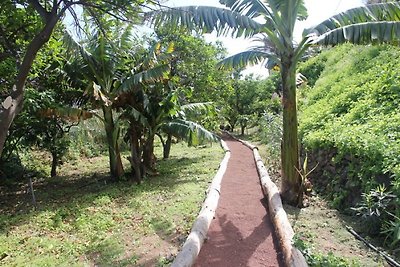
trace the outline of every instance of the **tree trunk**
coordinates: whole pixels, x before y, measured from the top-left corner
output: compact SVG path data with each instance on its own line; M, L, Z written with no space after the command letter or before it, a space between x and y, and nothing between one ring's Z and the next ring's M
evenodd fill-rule
M146 170L145 169L146 172L153 173L154 170L155 172L155 165L154 146L154 136L153 134L149 134L145 142L143 150L143 163Z
M119 180L124 174L124 172L121 158L119 145L118 141L119 137L119 127L115 126L113 119L112 107L103 106L104 122L109 152L110 173L113 180Z
M57 174L57 169L58 161L57 152L53 152L51 153L52 157L52 162L51 173L51 177L55 177Z
M296 98L296 85L295 81L296 73L295 65L292 58L290 57L282 60L282 66L281 73L283 88L283 96L282 100L283 108L283 135L281 156L282 168L282 198L289 204L298 206L302 206L303 195L302 184L301 177L297 171L299 164L298 127L297 115Z
M168 134L167 137L167 139L165 145L163 145L163 158L165 159L169 158L170 154L171 147L172 141L172 135Z
M244 136L245 132L245 130L246 126L241 125L241 136Z
M17 77L16 78L15 84L7 98L11 100L11 105L3 105L4 102L0 104L0 155L2 154L4 146L8 133L10 127L14 119L19 113L22 110L24 93L25 83L29 74L32 64L38 52L49 39L52 33L54 28L58 21L59 17L55 14L51 13L47 19L46 23L44 27L32 40L28 46L21 65L20 65Z
M131 160L130 158L132 172L134 176L135 181L139 184L141 182L143 173L141 171L142 169L140 157L141 154L139 144L139 137L138 130L135 126L131 126L130 129L130 135L131 155ZM135 123L131 122L131 125Z

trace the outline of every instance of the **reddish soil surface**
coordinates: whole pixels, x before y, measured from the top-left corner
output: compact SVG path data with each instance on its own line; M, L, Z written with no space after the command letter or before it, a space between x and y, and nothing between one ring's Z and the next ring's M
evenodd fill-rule
M205 242L201 250L198 258L194 266L200 267L201 266L225 266L229 267L244 266L254 267L259 266L284 266L282 261L278 243L274 232L274 228L269 217L267 203L263 195L253 156L252 151L241 143L228 137L224 138L231 151L231 155L226 172L222 181L221 194L215 218L211 224L208 234L208 238Z

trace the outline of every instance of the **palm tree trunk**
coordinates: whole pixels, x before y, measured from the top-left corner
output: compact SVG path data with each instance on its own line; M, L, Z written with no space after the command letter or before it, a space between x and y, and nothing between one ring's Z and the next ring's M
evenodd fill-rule
M119 133L119 127L116 127L114 123L113 118L112 108L110 107L103 106L104 121L109 151L110 174L113 180L119 180L124 174L123 166L122 163L118 141Z
M299 156L298 133L297 108L296 105L296 82L295 84L296 72L295 65L291 57L282 60L282 66L281 73L283 89L283 96L282 100L283 108L283 135L281 156L282 168L282 197L287 203L292 205L301 206L303 197L301 177L297 171L299 168Z

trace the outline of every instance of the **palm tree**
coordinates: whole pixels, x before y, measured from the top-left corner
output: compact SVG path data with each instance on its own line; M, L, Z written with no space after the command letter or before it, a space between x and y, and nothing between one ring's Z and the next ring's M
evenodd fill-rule
M149 13L151 23L157 26L167 23L172 23L192 29L200 29L204 32L216 31L220 35L231 35L235 37L255 37L263 40L260 44L246 51L222 60L223 65L238 67L267 60L272 61L280 67L283 94L282 98L283 112L283 136L281 157L282 165L282 185L281 194L285 201L291 204L302 205L303 193L303 182L298 172L299 166L299 150L297 126L296 87L296 65L312 42L316 44L336 44L347 40L355 42L368 41L389 41L399 36L399 28L396 22L378 22L388 20L400 20L398 9L398 4L377 4L367 8L361 7L341 14L315 27L315 31L307 31L306 34L313 32L315 38L309 35L305 36L299 44L294 43L294 30L296 22L307 18L307 11L303 0L219 0L226 8L199 6L190 6L158 11ZM370 34L370 38L364 37Z
M302 181L297 171L299 164L299 154L297 130L296 85L296 64L307 47L308 39L304 39L300 44L294 44L294 27L297 20L306 19L307 13L303 0L271 0L267 1L251 0L222 0L219 2L228 8L208 7L197 7L191 6L151 13L153 22L156 26L166 23L174 22L179 25L191 28L199 27L205 32L217 31L218 34L230 34L235 37L246 36L244 37L262 36L264 41L249 50L225 59L222 64L236 67L240 67L250 63L255 63L265 60L272 60L280 66L283 88L283 123L282 162L282 176L283 180L282 195L287 202L298 205L302 200ZM258 18L262 18L263 22L259 22Z

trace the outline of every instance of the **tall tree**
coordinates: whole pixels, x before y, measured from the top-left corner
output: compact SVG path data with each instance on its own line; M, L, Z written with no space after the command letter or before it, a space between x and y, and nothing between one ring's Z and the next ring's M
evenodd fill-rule
M263 41L257 46L249 50L225 59L222 64L238 67L242 67L249 63L255 63L269 58L280 65L283 87L283 125L284 130L282 148L282 168L283 186L282 195L289 203L298 204L302 202L302 182L296 170L299 166L299 155L297 131L296 88L295 78L296 64L306 48L307 39L296 46L293 37L296 20L306 19L307 13L303 0L278 1L236 0L220 0L228 8L206 7L183 7L172 10L153 13L154 17L153 21L157 26L167 21L191 28L200 27L205 32L210 32L216 30L218 34L230 34L236 37L242 36L249 37L262 33L269 42ZM263 18L265 22L258 22L257 18Z
M302 205L303 182L298 173L299 165L299 152L297 126L296 87L296 67L297 63L311 43L312 37L306 36L298 45L294 41L294 30L296 21L306 19L307 11L303 0L219 0L226 8L195 6L182 7L170 10L164 10L151 13L153 24L158 25L166 23L172 23L193 29L199 27L205 32L217 31L218 34L230 34L235 37L243 36L250 37L257 35L263 35L263 42L249 50L225 59L222 63L231 66L243 66L249 63L255 63L267 59L279 64L282 81L283 131L282 152L281 156L282 166L282 196L289 204ZM348 40L356 42L362 40L366 41L369 32L369 40L388 41L398 38L399 32L397 22L378 22L388 20L400 20L397 3L379 4L354 10L327 21L316 27L315 34L322 36L315 42L321 44L334 44ZM362 21L371 23L364 27ZM366 36L360 35L361 31L365 32ZM349 25L362 22L353 26Z
M21 62L18 66L17 73L12 88L8 88L8 93L3 96L1 100L0 111L0 154L2 154L5 141L11 124L16 116L22 109L25 84L33 62L38 52L49 39L52 34L55 27L65 16L68 11L78 24L79 21L74 8L78 6L82 7L83 11L94 17L96 21L101 15L106 13L116 18L124 20L132 20L138 15L138 11L145 2L140 0L103 1L91 0L86 1L74 0L47 1L31 0L14 1L12 0L5 0L5 4L11 13L15 13L17 9L24 9L34 11L41 19L41 25L33 35L33 37L22 53ZM11 17L6 19L13 19Z

